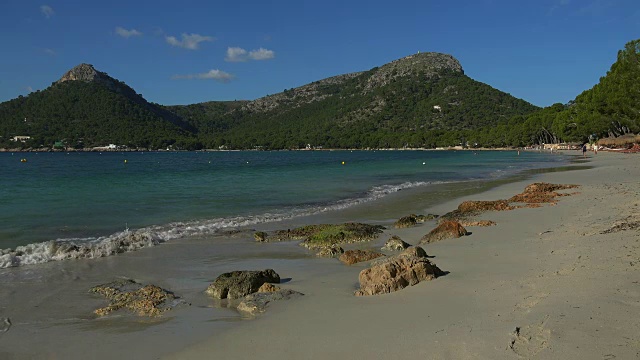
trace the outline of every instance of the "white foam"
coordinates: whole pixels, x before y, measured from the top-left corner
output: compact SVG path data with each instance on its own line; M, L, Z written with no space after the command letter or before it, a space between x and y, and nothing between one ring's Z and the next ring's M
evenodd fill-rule
M399 185L388 185L373 187L364 197L358 198L341 200L327 206L312 206L297 208L287 211L263 214L243 217L221 218L199 221L181 222L152 226L132 231L127 230L98 238L75 238L59 239L19 246L14 249L0 250L0 268L4 268L43 263L53 261L85 258L89 259L103 257L136 250L157 245L167 241L191 236L213 234L225 229L244 227L262 223L275 222L298 217L338 210L378 199L387 195L404 189L435 184L434 182L407 182Z

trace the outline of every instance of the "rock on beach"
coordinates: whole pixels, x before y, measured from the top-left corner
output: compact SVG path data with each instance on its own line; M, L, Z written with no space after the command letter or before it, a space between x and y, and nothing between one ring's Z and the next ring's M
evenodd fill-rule
M368 250L346 250L339 258L340 261L348 265L352 265L361 262L367 261L381 257L386 255L380 253Z
M275 291L263 292L259 292L246 296L237 306L238 311L252 315L264 312L269 303L274 302L272 301L287 300L305 295L304 294L290 289L279 289Z
M388 239L384 245L381 249L382 250L395 251L401 251L410 247L411 245L405 242L399 237L395 235Z
M262 271L236 271L220 274L213 283L208 286L206 293L218 299L238 299L255 292L265 283L280 283L280 276L272 269L267 269Z
M431 280L436 278L445 274L442 270L428 260L426 253L421 247L410 247L400 254L376 261L372 265L372 267L361 271L359 275L360 289L356 291L354 295L359 296L364 296L381 294L393 292L404 288L408 286L412 286L422 281Z
M458 238L467 235L468 233L464 227L457 221L448 220L442 222L435 228L421 238L420 244L430 243L452 238Z
M164 312L171 309L175 306L184 302L171 292L154 285L144 285L129 279L124 279L93 287L89 291L93 293L101 294L112 302L107 306L96 310L93 312L101 317L115 311L124 308L131 310L141 316L159 316Z

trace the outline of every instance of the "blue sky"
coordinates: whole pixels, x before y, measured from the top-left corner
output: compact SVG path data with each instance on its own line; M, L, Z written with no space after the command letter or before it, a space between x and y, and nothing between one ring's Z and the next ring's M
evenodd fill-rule
M640 37L640 3L636 0L561 0L377 1L288 1L179 1L3 0L0 4L0 41L4 50L0 55L0 102L47 87L75 65L85 62L128 84L150 101L168 105L218 100L253 99L335 75L368 69L417 52L433 51L451 54L459 60L468 76L539 106L547 106L557 102L565 103L592 86L605 74L626 42Z

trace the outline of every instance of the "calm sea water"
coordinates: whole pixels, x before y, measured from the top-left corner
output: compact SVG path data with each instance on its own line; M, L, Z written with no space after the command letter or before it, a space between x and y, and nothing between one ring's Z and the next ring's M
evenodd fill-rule
M221 230L339 209L374 200L403 188L506 177L527 169L557 166L567 162L567 158L532 152L487 151L475 153L471 151L282 151L274 152L84 153L0 153L0 250L0 268L56 260L77 256L90 257L108 255L125 239L133 233L145 234L139 247L182 237L212 233ZM61 243L90 246L89 250L70 247L59 248Z

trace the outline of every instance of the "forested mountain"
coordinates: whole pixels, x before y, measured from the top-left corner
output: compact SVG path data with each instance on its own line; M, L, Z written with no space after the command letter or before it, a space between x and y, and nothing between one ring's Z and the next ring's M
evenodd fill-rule
M199 138L208 147L281 149L286 148L302 148L309 144L315 147L346 148L419 147L433 147L444 132L455 130L470 130L494 124L499 120L536 111L537 107L465 76L458 61L450 55L434 53L418 53L367 71L336 76L249 102L212 103L167 107L200 130Z
M486 128L479 132L459 133L458 137L464 136L475 139L490 146L501 146L505 145L520 146L537 143L582 142L604 137L617 136L627 133L640 133L640 39L628 42L624 48L618 52L617 59L605 76L592 88L583 92L567 104L558 103L526 116L516 116L491 128Z
M579 95L568 104L557 104L541 109L466 76L457 60L450 55L435 53L418 53L366 71L336 76L251 101L210 102L180 106L162 106L148 102L125 84L85 64L75 67L49 88L0 104L0 147L49 147L62 140L67 146L79 148L112 144L155 149L171 146L183 149L218 148L239 149L296 149L308 146L332 148L437 147L463 144L473 146L521 146L543 142L586 141L591 134L597 137L640 131L640 40L633 40L618 53L618 59L597 85ZM27 143L12 141L13 136L31 136Z
M18 145L33 147L50 147L57 142L69 147L82 148L86 146L106 145L111 143L133 147L163 148L178 141L188 143L195 142L195 129L179 117L160 106L149 103L126 84L94 69L91 65L81 64L68 71L62 78L43 91L39 91L0 104L0 147L14 147ZM23 144L11 142L13 136L31 136L30 140Z

